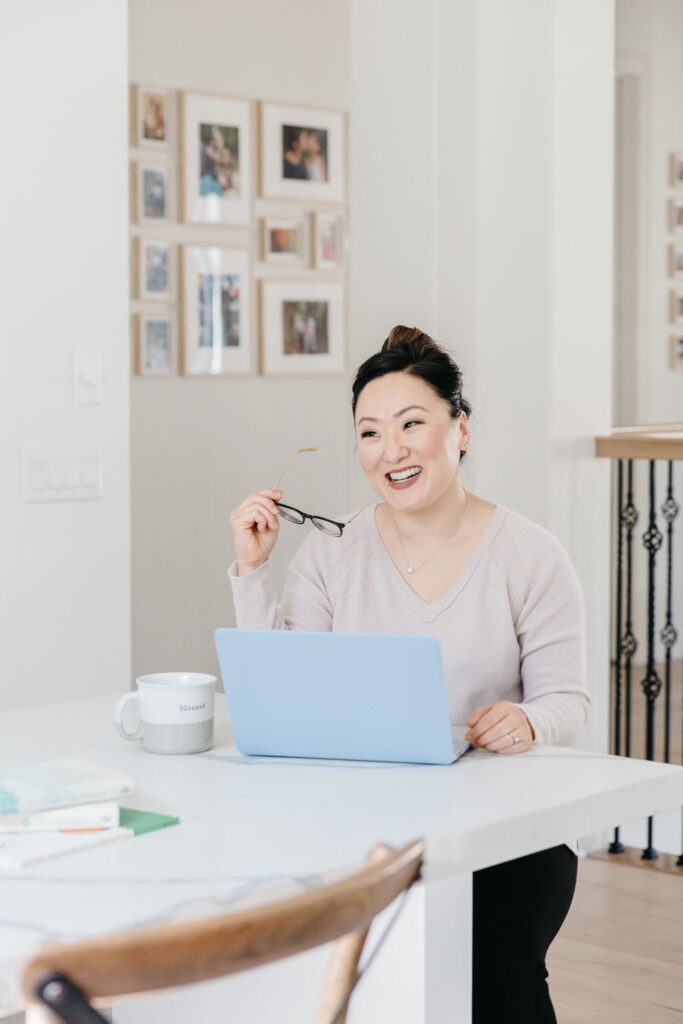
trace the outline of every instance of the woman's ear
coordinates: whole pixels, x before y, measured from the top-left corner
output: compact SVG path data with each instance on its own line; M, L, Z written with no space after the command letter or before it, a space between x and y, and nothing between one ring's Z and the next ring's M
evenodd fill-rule
M471 441L471 434L468 421L467 416L464 412L462 412L459 419L460 447L461 451L465 451L469 448Z

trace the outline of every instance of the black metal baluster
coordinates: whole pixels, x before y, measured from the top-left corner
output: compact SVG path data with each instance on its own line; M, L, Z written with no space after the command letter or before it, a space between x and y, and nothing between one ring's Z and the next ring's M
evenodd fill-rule
M664 758L666 762L670 762L670 741L671 725L670 718L671 696L671 670L672 648L676 642L678 635L672 620L672 577L673 555L673 524L679 512L679 507L674 498L673 489L673 461L668 462L668 483L667 496L661 508L662 514L667 524L667 582L666 605L666 622L660 633L660 637L665 648L665 720L664 743Z
M646 759L654 760L654 741L655 703L662 685L656 671L654 642L655 626L655 583L656 555L662 543L663 537L657 526L655 500L655 460L649 460L649 523L647 531L643 535L643 543L648 552L648 576L647 673L641 684L646 700ZM642 859L653 860L658 856L653 844L653 817L648 819L648 833L647 846L642 855Z
M627 465L627 501L622 512L622 520L626 528L626 611L625 632L622 639L621 653L624 659L625 687L625 756L631 756L631 708L632 660L637 648L637 642L633 632L632 609L633 574L633 532L639 517L633 501L633 461L629 459Z
M623 507L623 460L619 459L617 466L617 485L616 522L617 540L616 567L615 622L614 634L615 650L614 669L615 673L614 692L614 754L621 755L622 677L622 604L623 578L623 536L624 530ZM624 853L624 847L620 840L619 826L614 830L613 839L608 849L609 853Z

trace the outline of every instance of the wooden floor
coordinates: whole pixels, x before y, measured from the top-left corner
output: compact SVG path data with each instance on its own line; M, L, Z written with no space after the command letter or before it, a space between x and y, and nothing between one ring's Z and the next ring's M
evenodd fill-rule
M548 956L549 984L559 1024L683 1024L683 868L663 870L661 864L654 869L632 866L615 858L597 859L588 857L580 861L576 895L569 915Z

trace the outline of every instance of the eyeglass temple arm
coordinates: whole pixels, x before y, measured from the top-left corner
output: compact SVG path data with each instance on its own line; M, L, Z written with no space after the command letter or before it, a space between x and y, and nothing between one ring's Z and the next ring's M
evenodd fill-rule
M282 470L275 487L274 490L280 489L281 482L288 468L297 455L308 452L318 452L319 450L317 446L301 448L294 452Z
M355 513L347 520L342 524L347 527L353 520L372 504L376 501L376 497L373 497L369 502Z

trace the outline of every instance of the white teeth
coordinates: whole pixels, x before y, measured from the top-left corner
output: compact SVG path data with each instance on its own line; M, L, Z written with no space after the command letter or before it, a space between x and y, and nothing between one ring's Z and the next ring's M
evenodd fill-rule
M420 473L422 469L414 467L403 471L388 473L391 480L395 482L399 482L413 477Z

